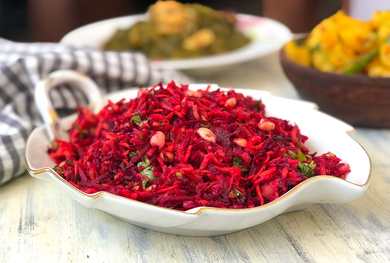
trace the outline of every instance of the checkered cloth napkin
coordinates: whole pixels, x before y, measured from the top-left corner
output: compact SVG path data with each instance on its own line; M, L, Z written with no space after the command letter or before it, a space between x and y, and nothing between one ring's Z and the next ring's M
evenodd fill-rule
M173 79L179 82L189 82L187 78L179 73L172 71L158 69L153 67L141 53L130 53L104 52L92 49L71 47L59 44L43 43L17 43L6 40L0 38L0 185L23 173L24 169L24 150L27 137L31 130L43 122L34 104L33 93L35 84L50 72L61 69L71 69L86 74L96 81L103 92L110 92L130 87L150 85L161 81L165 82ZM60 109L73 109L86 102L86 96L77 89L73 89L70 85L64 85L51 91L50 97L55 108Z

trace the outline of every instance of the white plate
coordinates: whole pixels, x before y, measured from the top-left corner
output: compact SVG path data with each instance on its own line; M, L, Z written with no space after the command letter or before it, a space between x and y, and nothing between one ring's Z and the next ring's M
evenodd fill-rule
M152 61L152 65L158 67L168 69L188 70L197 69L216 69L254 59L271 53L277 50L292 37L290 30L282 24L274 20L262 17L242 14L237 14L238 28L252 39L251 43L244 47L224 54L191 59L169 60ZM65 35L61 42L67 44L80 47L86 47L101 48L117 29L128 27L138 21L146 19L146 15L133 15L129 16L105 20L100 22L93 23L79 28Z
M347 124L324 113L318 111L315 104L278 97L264 91L240 89L239 92L257 99L262 99L266 106L266 111L269 115L282 118L298 124L303 134L309 136L308 145L311 150L321 154L329 151L334 153L350 165L351 171L345 180L330 176L318 176L312 177L299 184L279 198L265 205L253 208L241 209L229 209L205 207L200 207L185 211L180 211L156 206L133 200L105 192L100 192L93 194L85 194L67 182L52 169L54 164L46 153L50 142L45 126L38 127L33 131L28 139L26 149L26 160L29 173L36 178L49 180L59 188L68 193L70 197L87 207L98 209L136 225L168 233L196 236L207 236L223 234L248 228L264 222L283 213L301 208L316 203L341 203L348 202L362 196L367 189L371 170L370 160L364 149L348 134L353 132L353 128ZM71 73L62 71L52 74L36 88L37 103L46 106L41 108L50 112L44 119L53 116L47 105L39 91L47 91L49 85L55 85L61 82L71 81L86 89L91 89L91 82L75 73ZM114 101L124 98L134 98L137 94L137 89L132 89L109 95L102 100L110 99ZM59 121L59 127L63 130L68 129L75 115ZM207 88L207 84L190 84L191 89ZM213 83L213 88L219 87Z

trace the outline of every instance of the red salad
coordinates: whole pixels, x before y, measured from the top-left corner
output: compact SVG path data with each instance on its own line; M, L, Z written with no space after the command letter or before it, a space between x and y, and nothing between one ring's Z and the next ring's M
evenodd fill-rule
M69 140L56 140L48 152L56 164L55 170L66 180L84 192L89 193L104 191L159 206L182 210L203 206L230 208L247 208L259 206L278 198L296 185L310 177L320 175L330 175L343 178L350 172L350 166L331 153L319 155L310 152L304 143L308 138L300 133L299 127L285 120L265 115L265 104L233 91L189 90L187 85L178 85L172 82L166 86L158 85L140 90L137 98L129 100L124 99L116 103L110 102L96 115L86 108L80 108L78 116L69 131Z

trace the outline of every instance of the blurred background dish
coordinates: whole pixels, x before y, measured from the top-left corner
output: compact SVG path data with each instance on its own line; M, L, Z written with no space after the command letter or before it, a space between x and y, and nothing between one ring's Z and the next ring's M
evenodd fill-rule
M321 109L354 125L381 128L390 128L390 122L390 64L390 11L375 12L370 20L357 20L340 11L319 23L307 36L295 39L286 44L280 52L280 59L281 65L287 77L292 83L302 98L316 102Z
M233 51L217 55L212 55L205 57L185 59L153 60L152 65L163 68L178 69L182 70L201 69L208 71L211 68L215 70L224 66L251 60L276 51L291 38L291 32L287 27L280 23L271 19L249 15L240 14L236 15L238 29L251 39L249 43L242 47ZM145 15L131 15L131 16L116 18L103 21L84 26L65 35L61 42L69 45L102 48L107 41L114 33L117 29L126 28L145 19Z
M293 61L299 64L317 69L324 72L332 72L346 75L363 74L372 77L390 77L390 11L381 11L375 12L369 20L360 20L347 15L342 11L338 11L337 13L324 20L320 23L310 32L306 38L290 41L284 48L286 55Z
M318 104L321 110L338 117L354 125L367 127L386 128L390 128L390 78L370 77L362 74L352 75L346 75L329 72L325 72L309 67L298 64L287 57L284 50L280 50L280 60L282 68L286 76L290 80L300 96L304 99L312 101Z
M123 0L95 0L92 5L90 0L15 0L11 1L0 1L0 35L11 40L24 41L57 42L68 32L86 24L106 19L128 15L142 13L146 12L149 5L153 4L156 0L133 1ZM285 24L294 32L307 32L315 25L324 18L341 9L348 11L346 1L296 0L283 1L283 8L280 8L280 2L272 0L244 1L229 0L186 0L185 3L197 3L211 7L217 10L232 11L236 13L242 13L272 18Z
M143 13L147 11L148 6L156 2L155 0L136 1L118 0L105 1L101 0L94 1L93 6L89 0L58 0L54 1L48 0L16 0L14 1L1 1L0 6L0 32L1 36L11 40L24 41L56 42L62 39L66 33L87 24L106 19L128 15ZM251 1L239 2L235 0L189 0L184 3L198 3L219 10L237 13L242 13L270 18L285 24L294 32L306 32L321 20L341 8L347 8L343 1L297 0L283 2L283 9L278 1L268 0ZM233 64L229 61L247 61L247 57L253 57L253 51L235 56L215 59L212 62L219 63ZM209 77L216 72L209 67L210 60L198 68L206 66L202 73L207 72ZM221 67L212 67L221 73ZM170 65L165 66L175 67L188 65Z
M138 51L146 55L148 58L156 60L163 59L182 59L207 56L230 52L245 46L251 42L250 37L239 30L236 16L234 12L219 11L201 4L187 4L174 1L159 1L150 6L145 20L139 21L129 26L122 29L118 29L103 45L103 49L115 51Z

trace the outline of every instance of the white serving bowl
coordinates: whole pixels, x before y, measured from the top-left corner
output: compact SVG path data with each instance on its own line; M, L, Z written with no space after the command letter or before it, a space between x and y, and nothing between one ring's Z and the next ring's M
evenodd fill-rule
M198 73L213 72L221 70L227 66L252 60L256 58L261 57L276 51L291 39L292 35L289 29L282 24L272 19L242 14L237 14L237 21L238 28L252 39L251 43L239 49L222 54L198 58L169 60L156 60L152 61L152 66L165 69L188 70ZM74 30L65 35L61 41L61 43L79 47L91 47L100 49L103 45L114 33L117 29L126 28L139 21L147 19L147 15L133 15L105 20L87 25Z
M304 181L274 201L258 207L242 209L230 209L206 207L193 208L187 211L180 211L156 206L126 198L102 191L92 194L87 194L79 190L66 181L52 169L54 165L47 153L50 142L46 127L42 126L35 129L28 138L25 156L29 173L34 177L50 181L76 201L87 207L98 209L136 225L167 233L194 236L210 236L224 234L248 228L264 222L285 212L296 210L315 203L343 203L351 201L363 195L367 189L371 170L369 157L361 145L354 140L350 135L354 130L351 126L317 110L315 104L277 97L265 91L240 89L239 92L257 99L261 99L265 104L267 114L285 119L298 124L303 134L310 136L307 144L311 150L320 153L331 151L350 165L351 171L345 180L335 177L325 175L312 177ZM87 79L78 74L66 72L56 72L43 81L37 90L46 90L48 85L56 84L74 79L82 87L87 87L83 83ZM137 88L107 95L102 101L109 99L116 101L122 98L134 98L137 94ZM60 129L66 131L76 116L71 116L58 121ZM207 88L207 84L190 84L191 89ZM212 88L218 88L214 83ZM36 95L41 95L38 91Z

